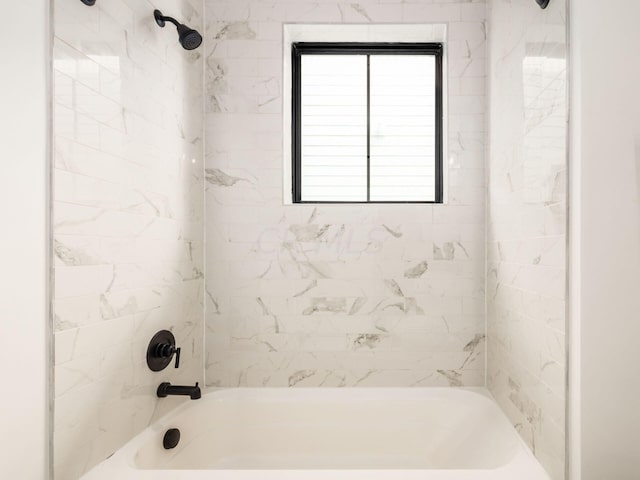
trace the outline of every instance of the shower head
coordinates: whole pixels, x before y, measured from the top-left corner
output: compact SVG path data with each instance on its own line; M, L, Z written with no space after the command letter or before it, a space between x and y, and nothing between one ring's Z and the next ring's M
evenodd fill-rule
M86 5L91 6L95 5L96 0L80 0Z
M537 4L543 9L545 9L548 5L550 1L551 0L536 0Z
M199 32L184 25L181 25L178 29L179 37L179 41L185 50L190 50L195 49L201 45L203 39Z
M187 50L193 50L200 46L202 42L202 37L199 32L185 25L180 23L173 18L168 16L163 16L161 11L155 9L154 14L155 20L159 27L164 27L167 21L175 25L177 29L179 37L179 41L183 48Z

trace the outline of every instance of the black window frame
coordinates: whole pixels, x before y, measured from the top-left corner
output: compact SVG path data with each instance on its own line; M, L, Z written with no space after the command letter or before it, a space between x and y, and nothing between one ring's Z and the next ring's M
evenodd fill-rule
M308 204L443 204L443 122L443 54L444 48L442 43L398 43L322 42L293 42L292 47L292 193L293 203ZM302 152L301 137L302 133L301 112L301 77L302 73L301 62L302 55L367 55L367 200L359 201L334 201L302 200L302 169L301 160ZM434 55L436 64L435 98L435 197L433 201L420 200L416 201L391 200L383 201L370 201L370 55Z

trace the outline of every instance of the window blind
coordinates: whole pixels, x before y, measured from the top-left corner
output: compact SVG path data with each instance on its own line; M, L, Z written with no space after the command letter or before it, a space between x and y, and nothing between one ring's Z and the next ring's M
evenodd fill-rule
M370 51L349 46L345 52L336 47L306 54L302 52L294 69L294 82L298 82L294 108L294 134L296 138L294 157L294 198L304 202L441 202L441 118L441 78L441 59L435 54L396 52L386 54L374 48Z

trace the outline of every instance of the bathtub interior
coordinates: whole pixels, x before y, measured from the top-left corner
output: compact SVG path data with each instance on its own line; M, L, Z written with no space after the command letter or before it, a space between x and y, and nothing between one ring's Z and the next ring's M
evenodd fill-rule
M508 463L519 452L519 440L494 402L482 395L464 390L430 389L427 393L398 388L381 391L314 389L283 395L275 389L245 389L240 393L232 390L206 396L199 402L182 409L155 425L153 431L138 447L133 460L135 468L144 470L289 469L379 469L461 469L478 470L495 469ZM162 449L162 437L168 428L180 428L182 436L180 444L173 450Z

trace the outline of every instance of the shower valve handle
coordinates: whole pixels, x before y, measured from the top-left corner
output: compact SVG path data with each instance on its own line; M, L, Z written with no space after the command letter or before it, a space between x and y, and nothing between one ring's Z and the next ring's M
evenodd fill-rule
M175 363L175 367L176 369L179 368L180 359L181 349L179 346L175 351L175 357L176 359Z
M156 347L155 356L161 358L170 358L175 354L176 361L175 362L175 368L179 368L181 349L180 347L175 347L174 345L166 344L158 344Z

